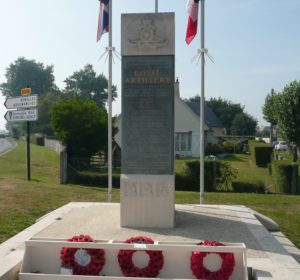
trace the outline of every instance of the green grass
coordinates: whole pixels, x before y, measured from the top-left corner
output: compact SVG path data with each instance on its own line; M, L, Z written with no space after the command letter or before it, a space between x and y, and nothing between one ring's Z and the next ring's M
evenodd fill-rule
M24 142L19 142L16 149L0 158L0 242L4 241L35 222L41 216L71 201L91 201L102 202L107 200L107 187L101 187L98 188L74 185L59 185L58 168L59 161L58 154L45 148L33 145L31 145L31 159L32 163L31 172L33 180L29 182L26 178L26 148ZM205 193L205 204L221 204L244 205L256 210L275 220L280 226L284 234L300 249L300 196L223 193ZM255 169L248 160L249 156L239 155L228 158L235 167L239 169L239 177L249 180L253 177L260 178L264 176L263 171ZM199 192L177 192L176 194L176 203L199 204ZM113 202L119 202L119 189L113 189ZM183 160L178 160L179 164L177 168L183 168Z
M34 145L31 145L31 181L27 181L26 164L26 147L24 142L18 142L18 148L0 158L0 168L1 172L0 179L0 243L32 224L34 223L36 219L48 212L53 210L71 201L107 201L107 188L92 188L73 185L59 185L59 172L58 168L59 160L58 154L45 148ZM114 190L113 197L115 201L119 200L119 192Z
M274 190L274 184L272 178L269 174L267 168L259 167L258 167L252 162L251 157L250 155L246 154L232 154L222 160L224 160L229 161L233 168L234 168L238 171L237 176L237 178L233 181L236 181L248 183L252 183L263 182L263 183L268 191L273 192Z

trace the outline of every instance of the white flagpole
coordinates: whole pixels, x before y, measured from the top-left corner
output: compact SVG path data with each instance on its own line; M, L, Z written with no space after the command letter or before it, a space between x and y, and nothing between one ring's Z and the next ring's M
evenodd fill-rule
M205 19L205 13L204 9L205 5L205 0L201 0L201 90L200 111L200 165L200 204L204 204L204 167L205 145L205 134L204 125L205 119L204 121L205 111L204 113L205 108L204 103L205 105L205 99L204 95L205 87L205 36L205 25L204 27Z
M155 0L155 13L158 13L158 0Z
M112 0L109 0L109 45L108 49L109 55L109 66L108 93L108 202L112 202L112 58L113 52L112 54L113 49L112 44Z

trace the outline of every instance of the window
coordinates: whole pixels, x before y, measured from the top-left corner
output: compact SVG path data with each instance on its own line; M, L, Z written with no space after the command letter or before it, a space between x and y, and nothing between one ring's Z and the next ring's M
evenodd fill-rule
M192 133L190 132L187 132L183 133L175 133L175 151L182 152L184 152L191 151Z

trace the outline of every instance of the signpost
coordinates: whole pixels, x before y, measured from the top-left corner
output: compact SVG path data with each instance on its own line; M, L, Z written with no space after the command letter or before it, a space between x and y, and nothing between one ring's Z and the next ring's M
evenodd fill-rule
M33 108L35 109L19 110L10 111L6 112L5 116L6 121L10 122L23 121L36 121L38 118L38 112L37 108Z
M30 95L32 96L21 97L11 98L7 98L4 104L4 105L8 110L15 109L28 108L32 107L36 107L38 102L38 96L36 95Z
M38 112L37 108L38 103L38 99L37 95L31 95L31 88L27 87L22 89L21 90L22 97L7 98L4 105L9 111L6 112L5 117L6 121L10 122L14 122L27 121L27 138L26 136L27 142L27 178L30 182L30 121L38 121Z

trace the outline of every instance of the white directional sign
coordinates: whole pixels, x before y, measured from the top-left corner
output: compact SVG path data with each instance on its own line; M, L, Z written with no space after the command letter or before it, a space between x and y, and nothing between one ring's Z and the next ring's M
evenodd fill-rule
M4 104L7 109L16 109L25 108L36 107L38 102L38 96L36 95L33 95L29 96L20 97L12 98L7 98Z
M10 111L6 112L5 116L6 121L10 122L25 121L36 121L38 118L38 111L35 107L35 109L21 110Z

